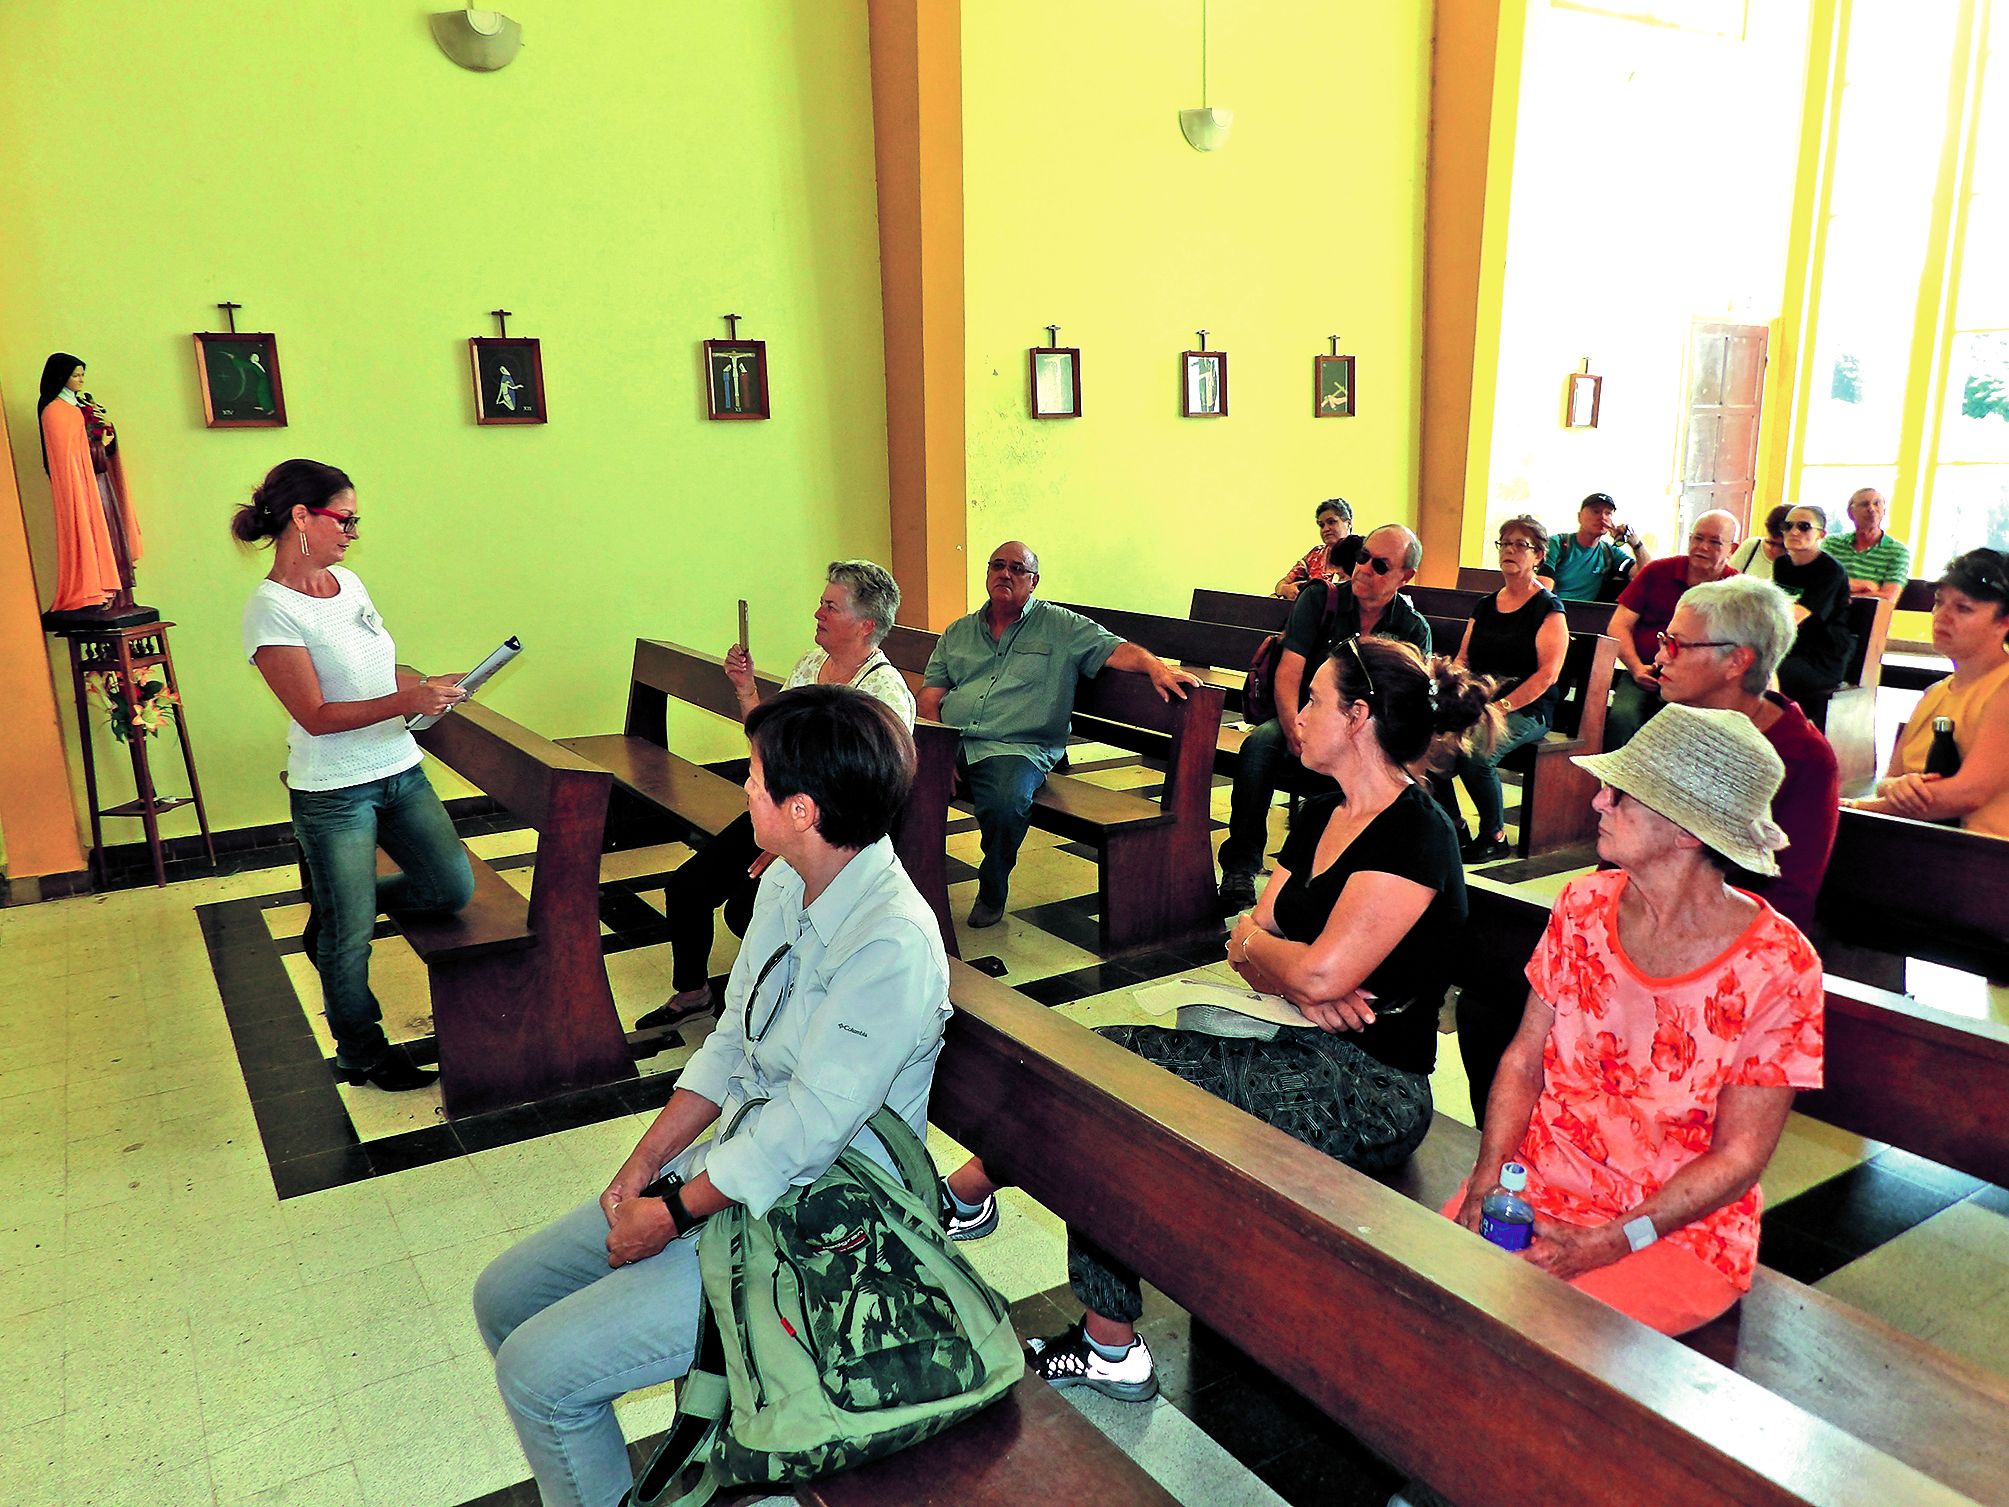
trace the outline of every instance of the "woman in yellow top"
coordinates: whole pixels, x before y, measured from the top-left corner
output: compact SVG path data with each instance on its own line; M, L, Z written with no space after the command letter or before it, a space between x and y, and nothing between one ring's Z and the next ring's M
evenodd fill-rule
M1954 662L1954 672L1925 691L1894 752L1888 776L1878 782L1875 799L1846 803L1859 809L1935 821L1956 821L1963 829L2009 839L2009 559L2002 551L1982 547L1951 561L1938 585L1932 619L1933 646ZM1950 717L1961 762L1957 773L1944 777L1923 773L1933 736L1933 720Z

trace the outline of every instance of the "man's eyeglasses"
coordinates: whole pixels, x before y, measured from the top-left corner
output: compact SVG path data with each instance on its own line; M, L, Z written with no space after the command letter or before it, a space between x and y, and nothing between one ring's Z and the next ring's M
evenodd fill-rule
M1730 542L1718 536L1695 533L1690 535L1689 542L1692 547L1705 547L1726 549L1730 547Z
M1788 521L1783 526L1782 532L1787 533L1812 532L1819 527L1811 521L1799 520L1801 521Z
M793 973L779 991L758 1031L753 1028L753 1009L762 987L771 973L786 957L793 944L789 943L778 948L762 966L747 997L743 1012L743 1034L748 1042L758 1043L771 1028L792 987Z
M1684 650L1739 646L1729 641L1707 641L1685 640L1675 635L1663 631L1656 634L1657 642L1670 662L1676 660Z
M305 510L312 514L336 520L341 532L347 537L352 538L358 537L359 527L359 515L355 513L342 514L323 507L309 507Z
M1531 541L1517 538L1500 538L1495 541L1495 546L1497 551L1519 550L1534 551L1539 547Z
M1378 692L1361 650L1358 635L1345 641L1345 645L1349 650L1365 684L1366 690L1363 700L1372 703L1377 699Z
M1008 572L1015 577L1023 577L1034 573L1033 567L1019 561L1009 561L994 558L989 561L987 568L990 573Z
M1356 568L1369 567L1376 576L1384 576L1398 568L1398 562L1369 553L1363 553L1359 559Z

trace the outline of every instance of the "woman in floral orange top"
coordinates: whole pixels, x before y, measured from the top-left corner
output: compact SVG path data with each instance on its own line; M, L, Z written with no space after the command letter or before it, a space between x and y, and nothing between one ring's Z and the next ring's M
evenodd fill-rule
M1477 1230L1481 1203L1509 1159L1525 1164L1536 1220L1525 1258L1664 1333L1679 1334L1722 1313L1750 1288L1758 1244L1761 1174L1779 1139L1796 1089L1820 1086L1823 1036L1821 965L1806 937L1765 902L1724 882L1722 862L1771 873L1784 838L1768 816L1784 768L1762 735L1738 714L1671 704L1621 751L1575 760L1600 778L1598 854L1618 867L1570 882L1559 897L1527 973L1532 988L1520 1028L1491 1088L1478 1164L1445 1212Z

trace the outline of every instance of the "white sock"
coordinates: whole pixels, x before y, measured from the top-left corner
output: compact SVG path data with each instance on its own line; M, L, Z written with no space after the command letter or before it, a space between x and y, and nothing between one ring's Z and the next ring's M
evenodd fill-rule
M1107 1361L1115 1362L1125 1358L1136 1343L1135 1339L1123 1346L1110 1346L1096 1340L1084 1330L1084 1337L1092 1351Z
M948 1183L944 1182L944 1191L954 1212L961 1217L968 1218L976 1215L981 1211L982 1205L967 1203L959 1197Z

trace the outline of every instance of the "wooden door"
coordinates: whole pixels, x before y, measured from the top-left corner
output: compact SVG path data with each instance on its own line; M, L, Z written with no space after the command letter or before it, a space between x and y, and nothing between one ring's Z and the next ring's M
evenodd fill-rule
M1695 321L1691 326L1681 527L1682 540L1699 513L1720 508L1735 514L1749 535L1759 440L1760 411L1767 357L1768 329L1764 326Z

